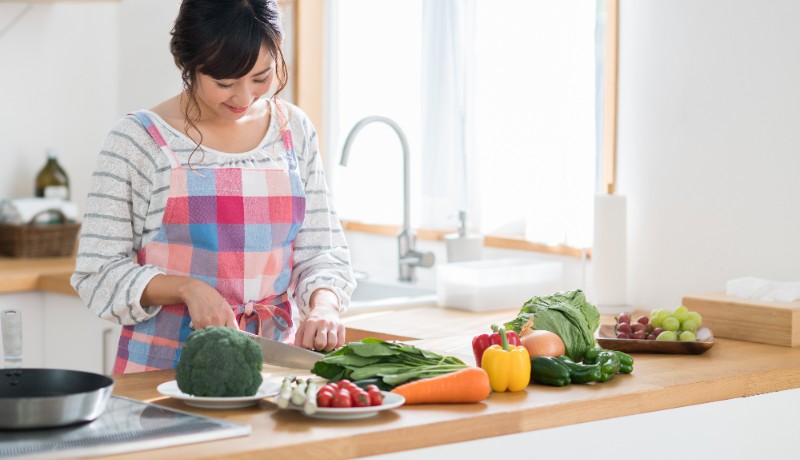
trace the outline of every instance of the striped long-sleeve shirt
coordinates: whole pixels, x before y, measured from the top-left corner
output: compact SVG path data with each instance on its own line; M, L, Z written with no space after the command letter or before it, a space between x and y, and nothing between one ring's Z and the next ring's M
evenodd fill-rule
M80 239L76 267L70 282L89 309L100 317L124 325L134 324L147 320L159 312L161 306L142 306L140 301L143 290L152 278L165 271L151 265L139 265L135 259L136 253L155 236L160 228L169 192L170 163L138 120L131 114L119 120L108 135L98 157L87 201ZM349 252L340 223L332 206L323 173L322 159L319 153L316 133L308 117L299 108L289 105L290 123L299 169L307 199L305 220L295 242L290 288L302 319L308 315L310 295L318 288L331 289L339 297L341 310L346 309L355 284L350 262ZM287 168L284 146L278 134L277 117L273 117L264 141L257 148L245 153L229 154L206 148L196 151L191 157L191 166L197 168ZM170 147L184 166L188 166L195 143L152 112L148 112Z

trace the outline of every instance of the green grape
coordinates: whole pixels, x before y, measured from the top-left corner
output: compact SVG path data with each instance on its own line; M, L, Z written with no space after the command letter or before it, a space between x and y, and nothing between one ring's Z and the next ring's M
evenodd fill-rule
M679 336L679 340L682 341L687 342L696 341L696 336L693 332L689 331L682 331Z
M663 309L659 312L658 319L659 324L663 324L663 321L667 318L671 316L670 312L667 310ZM656 327L660 327L658 326L653 326Z
M691 310L688 314L688 319L694 321L698 328L702 325L702 317L699 313L692 311Z
M665 331L660 333L656 338L657 341L674 341L678 340L678 337L675 331L669 331L665 330Z
M661 327L666 331L678 331L680 327L680 322L675 316L670 316L663 320Z
M663 321L663 318L660 318L660 314L665 310L659 309L655 309L651 311L650 316L650 324L652 324L654 328L655 327L660 327Z
M691 319L687 319L681 323L680 328L681 331L685 331L696 332L697 328L697 324Z
M675 317L681 322L685 321L688 317L689 312L688 308L682 305L680 306L675 308L672 314Z

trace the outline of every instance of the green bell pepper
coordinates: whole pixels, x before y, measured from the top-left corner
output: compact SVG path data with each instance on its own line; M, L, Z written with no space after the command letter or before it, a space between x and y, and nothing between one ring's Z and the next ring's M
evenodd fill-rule
M629 355L623 352L619 351L613 351L619 357L620 361L620 372L626 374L632 373L633 369L633 358Z
M571 382L570 375L570 369L562 362L555 358L540 356L536 356L531 361L531 378L534 382L546 385L562 387L567 385Z
M587 349L584 359L584 363L590 364L599 362L602 353L612 353L616 355L620 363L618 372L622 373L629 374L633 371L633 367L634 359L628 354L623 352L612 350L607 350L595 347ZM605 359L609 359L607 356Z
M566 356L559 356L557 359L567 366L570 370L570 379L572 383L587 383L600 381L602 374L601 366L598 364L588 364L576 363Z

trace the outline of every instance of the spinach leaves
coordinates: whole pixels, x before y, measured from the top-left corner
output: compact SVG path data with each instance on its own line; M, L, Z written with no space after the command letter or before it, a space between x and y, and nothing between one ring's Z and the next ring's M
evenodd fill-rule
M446 374L467 367L465 363L456 357L444 356L400 342L389 342L373 338L366 338L360 341L351 343L330 353L324 358L316 363L312 370L314 374L332 381L345 379L356 381L380 378L385 388L391 388L412 381Z

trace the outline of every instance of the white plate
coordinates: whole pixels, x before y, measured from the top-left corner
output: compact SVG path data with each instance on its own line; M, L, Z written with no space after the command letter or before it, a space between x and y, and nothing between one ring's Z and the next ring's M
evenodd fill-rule
M261 399L278 394L280 389L280 385L275 383L264 381L259 388L255 395L243 397L200 397L187 394L183 392L179 389L176 381L172 380L161 384L157 387L157 391L163 395L182 400L184 404L194 407L212 409L226 409L247 407L258 403Z
M312 414L306 414L303 410L303 406L298 406L290 403L288 409L300 411L304 415L314 418L322 419L341 420L359 419L373 416L382 411L392 409L401 406L405 401L404 397L400 395L384 391L381 391L384 397L382 406L373 406L346 408L318 407L316 411Z

